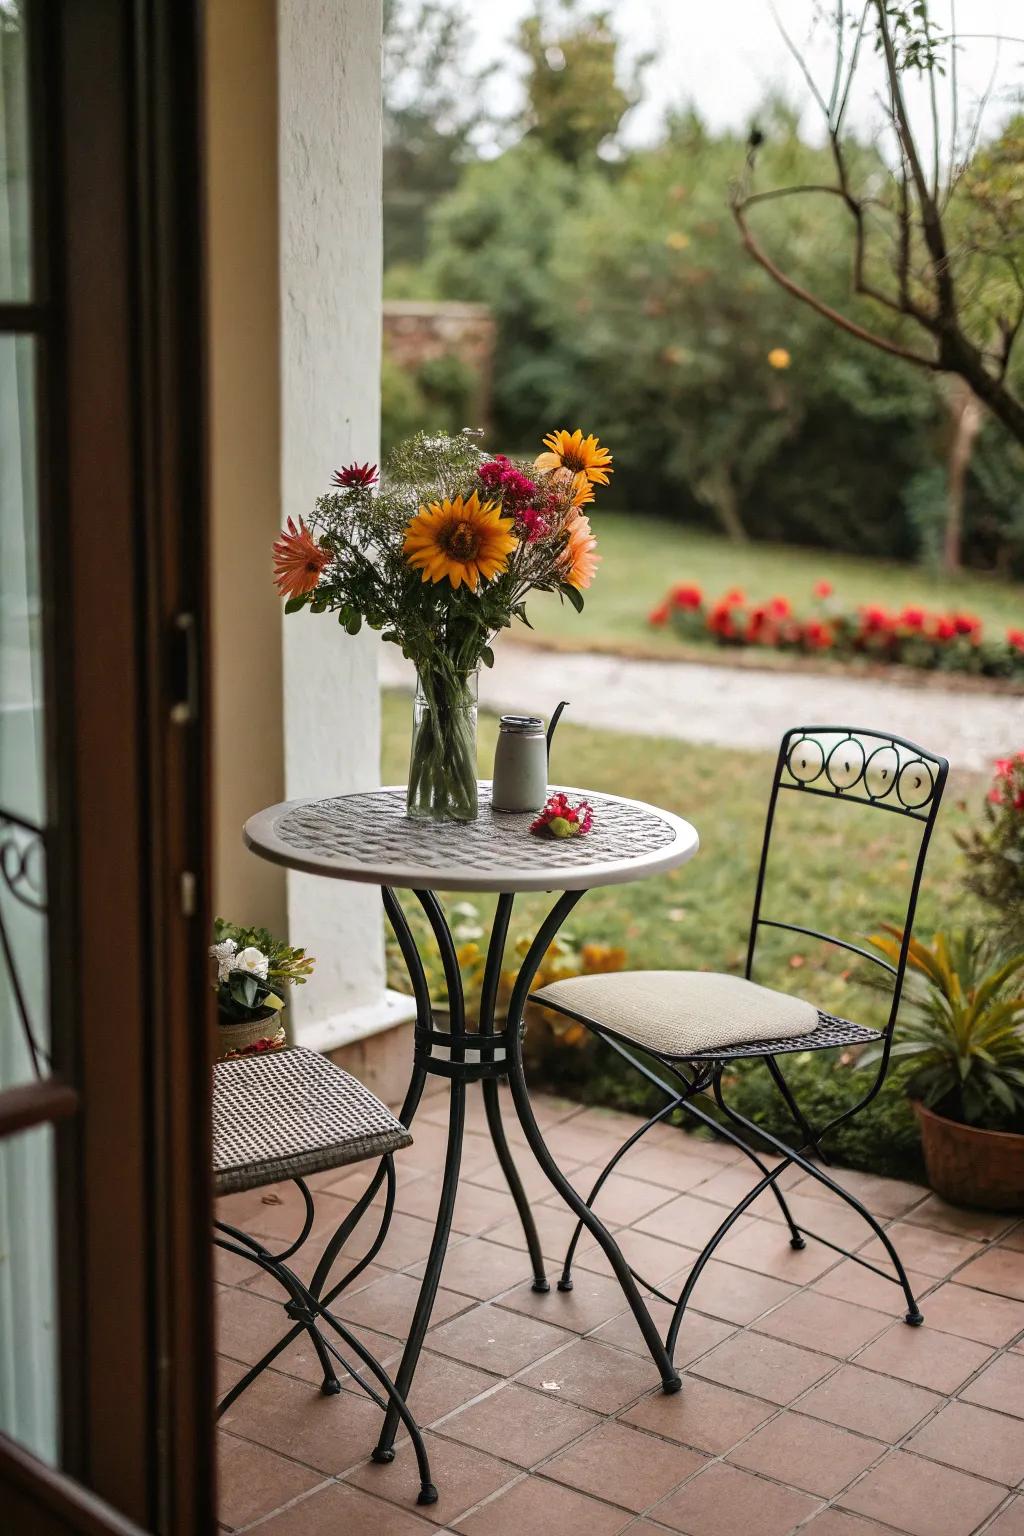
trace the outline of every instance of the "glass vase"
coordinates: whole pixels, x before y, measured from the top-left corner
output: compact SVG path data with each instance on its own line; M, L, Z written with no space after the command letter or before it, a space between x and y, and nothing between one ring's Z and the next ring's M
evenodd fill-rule
M475 820L478 813L477 776L477 729L478 669L466 672L422 668L417 670L407 800L407 814L416 819L465 822Z

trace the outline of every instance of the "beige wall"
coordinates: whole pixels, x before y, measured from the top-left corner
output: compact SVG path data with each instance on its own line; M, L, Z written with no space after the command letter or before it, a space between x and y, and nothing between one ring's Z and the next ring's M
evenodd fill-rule
M279 933L286 933L285 872L245 852L239 830L248 814L284 796L281 617L271 580L271 543L280 525L281 443L276 0L208 0L206 7L206 120L212 502L215 862L215 911L237 921L262 923Z

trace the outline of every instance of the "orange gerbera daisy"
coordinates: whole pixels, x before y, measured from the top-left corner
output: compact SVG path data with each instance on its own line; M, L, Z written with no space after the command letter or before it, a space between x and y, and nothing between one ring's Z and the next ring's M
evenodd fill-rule
M475 592L481 576L488 581L507 569L508 557L517 544L511 519L502 517L498 503L481 503L475 490L467 499L461 496L422 506L407 526L403 547L408 563L422 571L422 580L437 583L447 578L455 590L464 582Z
M563 582L580 590L588 589L594 577L601 557L596 554L597 541L592 532L589 517L579 512L569 527L567 544L564 556L566 571L562 578Z
M283 531L273 545L274 563L274 580L280 595L287 598L297 598L305 595L317 587L320 574L330 561L330 554L312 536L301 517L298 529L289 516L287 530Z
M612 455L593 435L584 438L580 428L571 434L563 429L547 435L543 440L547 452L540 454L535 461L535 467L542 470L569 469L573 474L582 473L590 483L606 485L610 476Z

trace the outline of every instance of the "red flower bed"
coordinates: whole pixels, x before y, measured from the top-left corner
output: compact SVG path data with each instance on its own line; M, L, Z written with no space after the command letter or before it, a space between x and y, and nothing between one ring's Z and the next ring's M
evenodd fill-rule
M838 660L861 656L879 662L1024 680L1024 628L1009 628L1003 636L987 636L977 615L960 611L934 612L913 604L894 612L874 603L851 608L836 596L829 581L816 582L806 613L796 613L789 598L779 595L755 603L742 590L733 589L712 601L694 584L676 584L648 616L651 626L669 628L683 639L696 640L712 635L718 644L787 650L809 655L834 655Z

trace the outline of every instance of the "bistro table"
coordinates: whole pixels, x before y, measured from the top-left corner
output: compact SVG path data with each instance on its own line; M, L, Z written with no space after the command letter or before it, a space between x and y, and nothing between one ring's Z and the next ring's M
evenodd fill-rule
M514 1107L528 1143L549 1180L605 1251L668 1392L679 1390L680 1380L630 1269L613 1237L561 1172L546 1145L533 1114L523 1068L522 1017L532 982L547 950L566 917L587 890L657 875L685 863L698 849L698 835L688 821L636 800L574 788L564 792L589 800L595 817L589 834L564 840L530 834L531 815L491 811L489 783L481 783L477 821L436 823L407 817L404 787L390 787L333 798L284 802L257 813L244 824L246 846L268 860L306 873L378 885L410 977L416 1004L413 1071L399 1120L409 1128L430 1074L448 1078L450 1085L449 1133L437 1216L426 1268L396 1381L398 1392L407 1399L433 1308L452 1223L465 1124L466 1084L480 1080L491 1139L521 1219L538 1292L549 1289L535 1223L505 1135L499 1100L499 1079L509 1078ZM456 948L438 892L494 892L498 898L487 950L477 1028L468 1028ZM559 892L519 968L503 1025L496 1017L499 980L515 894L529 892ZM410 889L425 912L441 955L449 999L448 1028L436 1028L425 973L413 934L395 892ZM391 1461L399 1417L392 1405L384 1421L374 1460ZM385 1174L382 1167L358 1202L352 1217L369 1207Z

